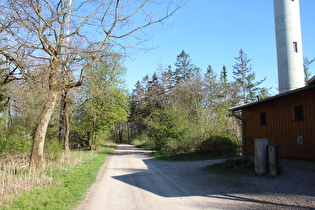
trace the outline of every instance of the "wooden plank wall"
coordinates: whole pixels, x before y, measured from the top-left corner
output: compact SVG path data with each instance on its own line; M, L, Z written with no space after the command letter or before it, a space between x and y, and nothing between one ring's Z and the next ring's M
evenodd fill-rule
M246 108L242 112L244 123L245 150L247 154L254 154L254 139L259 138L267 138L271 142L276 142L280 144L280 156L294 158L315 159L315 89L313 89L285 96L281 98L277 98L269 101ZM296 121L294 107L302 104L304 108L304 120L300 121ZM266 112L266 125L260 125L260 115L261 112ZM298 146L297 142L297 136L303 136L303 144Z

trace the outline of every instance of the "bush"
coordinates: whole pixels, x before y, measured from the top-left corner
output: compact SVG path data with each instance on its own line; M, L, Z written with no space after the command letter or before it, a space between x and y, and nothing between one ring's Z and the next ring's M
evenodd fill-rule
M166 109L164 110L159 110L152 113L149 117L145 119L145 123L148 128L147 133L148 137L152 138L154 142L156 147L161 150L170 151L175 151L182 147L187 138L188 128L188 122L185 113L178 110ZM183 150L184 148L179 149Z
M62 149L60 145L58 140L56 139L49 139L51 140L47 140L45 144L45 150L44 155L45 153L45 159L51 161L59 160L61 157L62 153Z
M139 138L135 138L131 140L131 143L136 146L146 146L154 148L155 146L155 145L154 141L145 134L141 134L140 136L137 137Z
M214 135L204 141L197 147L196 152L197 153L206 154L212 156L232 157L235 156L239 155L240 149L240 145L238 144L230 138L225 136L215 135Z
M31 149L32 143L32 137L22 130L16 129L15 133L5 132L1 132L0 137L0 156L7 155L25 153L29 153Z

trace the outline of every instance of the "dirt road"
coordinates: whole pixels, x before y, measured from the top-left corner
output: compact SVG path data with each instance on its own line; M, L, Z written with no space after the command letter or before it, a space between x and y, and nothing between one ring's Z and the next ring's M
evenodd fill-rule
M310 209L315 208L315 186L314 181L304 180L294 180L300 182L288 187L286 183L293 183L290 175L279 178L271 178L250 176L248 177L235 177L212 174L202 169L206 166L223 160L196 161L194 162L167 162L151 158L147 155L149 151L140 150L132 146L123 144L118 146L114 154L107 160L100 173L97 180L88 193L85 200L78 208L86 210L126 210L134 209L141 210L166 210L170 209L174 210L197 209ZM311 173L315 171L308 171Z

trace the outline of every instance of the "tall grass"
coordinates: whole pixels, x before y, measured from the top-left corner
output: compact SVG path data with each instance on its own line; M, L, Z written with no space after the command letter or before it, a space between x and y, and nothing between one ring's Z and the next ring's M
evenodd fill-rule
M90 186L94 181L97 174L105 159L113 150L115 146L108 146L96 151L71 151L66 157L64 154L60 160L49 163L45 169L41 171L33 173L29 173L27 169L29 162L29 158L26 156L18 156L9 158L5 158L0 161L0 209L70 209L79 203L83 199L86 192Z
M17 196L26 191L28 191L36 187L41 187L45 186L50 185L51 180L52 179L45 174L40 172L28 173L29 159L28 155L17 155L9 157L5 157L0 160L0 204L8 202L12 197Z

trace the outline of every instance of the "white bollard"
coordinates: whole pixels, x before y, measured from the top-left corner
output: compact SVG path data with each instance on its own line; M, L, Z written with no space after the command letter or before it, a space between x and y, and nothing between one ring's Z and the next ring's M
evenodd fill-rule
M266 172L267 168L268 160L267 155L267 151L268 139L255 139L255 172L261 174Z

